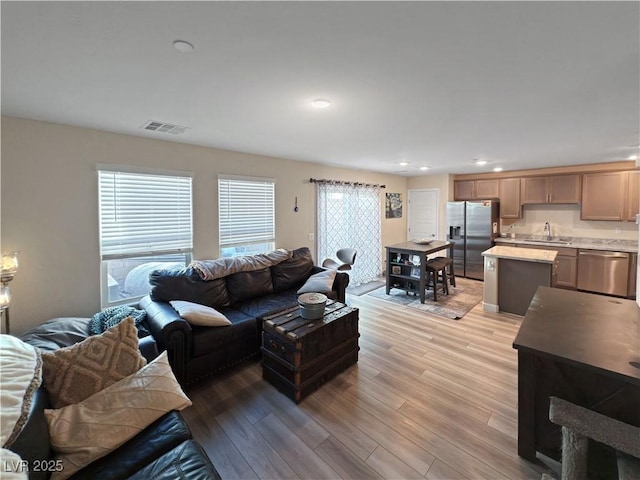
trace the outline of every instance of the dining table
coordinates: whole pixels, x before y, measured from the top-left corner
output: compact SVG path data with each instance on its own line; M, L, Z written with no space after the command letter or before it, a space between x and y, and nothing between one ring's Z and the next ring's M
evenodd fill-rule
M455 242L438 240L428 240L424 241L409 241L386 246L386 294L390 293L392 287L404 290L408 293L419 294L421 303L425 303L427 282L427 271L426 267L428 256L444 250L448 250L448 257L453 260ZM455 277L452 264L448 275Z

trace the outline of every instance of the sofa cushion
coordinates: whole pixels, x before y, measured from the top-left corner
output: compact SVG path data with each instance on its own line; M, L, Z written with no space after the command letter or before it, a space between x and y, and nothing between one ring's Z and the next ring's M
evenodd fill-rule
M86 318L67 317L65 318L55 318L47 321L40 325L29 330L20 336L21 340L43 351L54 351L60 348L69 346L81 342L90 336L89 329L90 318Z
M233 309L226 309L222 311L231 322L231 325L223 327L216 328L197 326L192 326L193 356L196 357L207 354L212 351L225 349L229 345L241 339L245 339L249 342L258 337L259 334L256 319L237 310Z
M297 296L295 290L287 290L276 294L272 294L261 297L248 300L233 307L245 314L254 318L261 318L268 314L277 312L298 305L297 300Z
M110 385L136 372L147 363L138 348L137 330L133 318L128 318L100 335L92 336L77 344L42 354L43 366L43 383L49 394L50 400L54 408L60 408L83 400Z
M0 431L0 446L4 448L10 446L21 432L28 419L31 403L42 381L42 365L41 352L36 348L11 335L0 335L0 410L1 414Z
M63 469L59 472L55 472L51 479L65 478L114 450L139 433L164 414L172 410L180 410L192 404L181 389L174 376L164 351L158 358L132 375L113 384L79 403L55 410L45 410L52 447L60 455L56 458L63 461Z
M146 466L131 476L128 480L146 480L150 479L159 480L172 480L179 479L202 480L218 480L221 478L201 446L192 440L187 440L152 463Z
M150 295L153 300L158 301L168 302L172 300L184 300L202 304L215 308L219 308L229 304L229 297L225 280L224 278L207 281L202 280L193 267L189 267L181 270L156 270L150 274L149 281L152 287Z
M270 268L263 268L265 269L248 272L239 272L225 277L231 305L235 305L239 302L273 293L273 287Z
M174 300L169 302L174 309L179 313L181 317L185 319L192 325L207 326L211 327L226 326L232 323L221 313L214 308L196 303L180 300Z
M272 280L274 292L279 292L300 287L311 274L314 266L313 259L310 250L306 247L295 249L291 258L271 267Z

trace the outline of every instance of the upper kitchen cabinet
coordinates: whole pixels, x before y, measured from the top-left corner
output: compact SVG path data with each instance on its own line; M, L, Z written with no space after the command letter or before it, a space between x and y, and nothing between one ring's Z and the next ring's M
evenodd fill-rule
M628 172L608 172L604 173L589 173L583 175L581 217L582 220L601 220L620 221L624 220L627 208L628 194L627 196Z
M509 178L499 180L500 218L521 218L521 204L520 200L521 186L520 178Z
M484 179L481 180L454 181L454 200L465 200L488 199L492 199L499 198L499 181L496 179Z
M472 180L468 181L454 181L454 200L467 200L475 198L475 181Z
M521 204L543 204L547 203L558 204L575 204L580 203L581 186L580 175L575 174L569 175L556 175L544 177L525 177L521 179Z
M628 188L627 211L626 220L636 222L636 217L640 212L640 171L636 170L628 172Z

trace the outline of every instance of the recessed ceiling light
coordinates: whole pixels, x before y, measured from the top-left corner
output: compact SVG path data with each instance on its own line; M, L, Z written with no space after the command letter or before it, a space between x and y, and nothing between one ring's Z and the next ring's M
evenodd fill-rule
M320 109L326 108L330 106L331 104L330 100L324 99L316 99L311 102L313 107Z
M403 161L404 162L400 162L399 165L401 166L405 166L409 165L409 162Z
M189 53L194 51L195 47L190 43L186 41L181 40L177 40L173 42L173 47L177 50L183 53Z
M477 165L485 165L487 162L484 160L479 160L477 159L473 162Z
M424 166L420 167L420 169L421 170L425 171L429 169L429 167L427 166Z
M492 171L496 172L500 172L504 169L501 167L496 167L492 169L494 170Z
M638 156L636 155L632 155L627 158L630 160L637 160L638 158Z

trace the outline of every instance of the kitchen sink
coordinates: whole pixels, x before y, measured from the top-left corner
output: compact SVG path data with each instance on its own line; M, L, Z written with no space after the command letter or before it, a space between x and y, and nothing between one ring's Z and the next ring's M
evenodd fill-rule
M528 239L524 241L530 242L541 243L551 244L562 245L568 245L572 244L568 241L560 240L554 240L534 239Z

